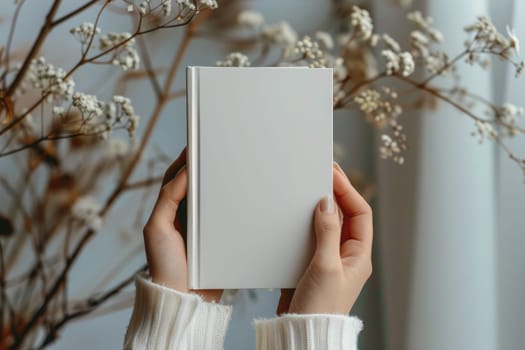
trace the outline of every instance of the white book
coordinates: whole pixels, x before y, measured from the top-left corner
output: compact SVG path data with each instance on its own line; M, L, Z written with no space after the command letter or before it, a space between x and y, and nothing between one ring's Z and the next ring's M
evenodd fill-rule
M190 289L239 288L294 288L308 265L314 250L313 212L319 200L332 192L332 148L333 94L332 69L316 69L289 67L238 68L234 67L187 67L187 115L188 137L187 160L189 175L187 203L187 249Z

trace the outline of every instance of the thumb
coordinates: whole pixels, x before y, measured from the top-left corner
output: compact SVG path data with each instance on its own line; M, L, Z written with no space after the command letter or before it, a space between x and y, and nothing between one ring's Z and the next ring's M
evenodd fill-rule
M340 220L332 194L323 198L318 204L315 211L314 226L316 234L316 253L322 257L328 257L339 256L341 231Z

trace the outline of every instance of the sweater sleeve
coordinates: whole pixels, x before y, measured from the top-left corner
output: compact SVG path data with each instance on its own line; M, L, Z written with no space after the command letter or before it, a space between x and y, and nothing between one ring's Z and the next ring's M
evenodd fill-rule
M297 350L301 349L316 350L357 350L357 344L358 336L363 327L361 320L355 317L343 315L329 314L311 314L307 315L289 314L285 314L280 317L269 319L254 320L254 324L256 332L256 338L257 350Z
M180 292L151 282L145 274L138 274L135 279L136 291L134 308L125 337L124 344L124 350L163 350L167 349L188 350L198 349L205 350L219 350L223 349L224 338L231 315L231 306L225 306L220 304L206 302L197 294Z

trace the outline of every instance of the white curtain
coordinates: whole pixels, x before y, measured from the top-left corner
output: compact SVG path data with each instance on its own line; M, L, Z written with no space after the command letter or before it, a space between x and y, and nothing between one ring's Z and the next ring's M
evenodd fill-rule
M376 243L383 292L385 349L427 350L458 349L523 349L525 342L525 277L525 229L523 211L525 207L525 187L522 174L516 164L507 159L502 151L492 144L479 145L475 139L469 136L474 129L473 121L442 102L437 110L404 116L411 147L405 166L399 167L377 160L379 195L376 215L378 226ZM525 2L478 0L420 0L412 7L434 17L434 25L442 30L445 38L444 48L451 53L460 53L466 37L461 30L480 14L495 18L499 29L503 31L507 23L516 28L519 37L525 38L525 24L518 21L519 14L525 14ZM501 103L507 101L523 105L524 80L514 80L514 70L495 65L493 74L464 65L460 69L463 85L472 91ZM403 25L404 12L384 0L374 0L374 13L379 32L389 32L400 38L407 37L410 27ZM510 144L517 152L525 150L525 142L521 140Z

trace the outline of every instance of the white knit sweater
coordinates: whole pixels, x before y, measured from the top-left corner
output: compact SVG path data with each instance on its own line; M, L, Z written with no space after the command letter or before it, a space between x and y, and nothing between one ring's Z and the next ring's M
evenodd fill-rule
M124 350L162 350L166 349L179 350L222 350L225 335L231 315L231 306L206 302L199 296L192 293L184 293L153 283L144 275L136 275L136 295L134 308L124 341ZM325 314L300 315L296 314L287 314L271 319L258 319L253 322L256 332L257 350L356 350L358 335L362 328L362 322L358 318L343 315Z

